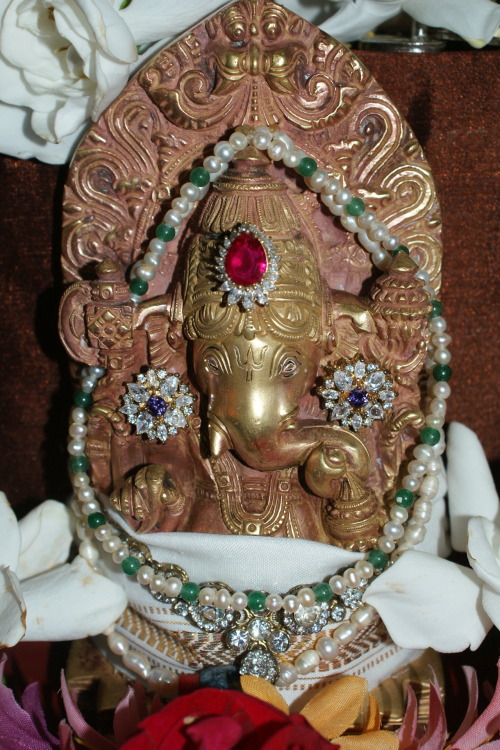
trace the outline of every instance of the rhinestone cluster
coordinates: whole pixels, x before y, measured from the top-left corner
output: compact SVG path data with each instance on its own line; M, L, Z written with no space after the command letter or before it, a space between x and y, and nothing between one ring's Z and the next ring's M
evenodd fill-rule
M146 373L142 373L137 376L137 383L131 383L127 384L128 393L123 397L123 407L118 410L125 415L129 423L135 426L137 434L146 434L148 438L152 440L156 439L162 443L166 442L169 436L176 435L179 429L187 427L187 417L193 413L193 406L196 396L191 393L189 387L185 384L181 383L179 373L172 374L162 369L149 369Z
M374 421L383 419L386 413L392 409L394 400L397 394L391 377L375 363L365 363L364 359L360 358L354 362L346 363L342 366L330 367L325 368L325 377L324 384L318 388L318 393L324 401L324 406L329 412L328 417L330 421L339 421L342 425L357 431L364 426L372 427Z

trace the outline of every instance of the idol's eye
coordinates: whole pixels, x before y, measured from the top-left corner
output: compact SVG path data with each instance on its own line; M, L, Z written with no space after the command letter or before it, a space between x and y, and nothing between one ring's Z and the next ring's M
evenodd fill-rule
M235 42L239 42L244 40L246 36L246 28L243 23L238 21L230 24L226 27L226 34L231 40Z
M270 39L276 39L281 33L281 27L277 19L271 19L264 23L263 27L263 31L266 36Z
M299 363L295 358L288 356L282 362L280 366L280 374L285 378L289 378L294 376L297 372L299 368Z
M208 372L219 375L221 371L220 365L217 359L214 355L208 355L205 359L205 368Z

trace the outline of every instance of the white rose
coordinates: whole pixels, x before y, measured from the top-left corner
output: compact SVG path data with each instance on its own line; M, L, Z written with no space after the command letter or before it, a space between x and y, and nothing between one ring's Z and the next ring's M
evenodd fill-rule
M0 98L4 104L0 112L2 120L2 150L19 157L36 156L51 163L63 163L81 134L82 126L91 117L96 119L124 87L128 79L131 65L138 58L135 41L125 21L107 0L11 0L0 0L1 18L0 49Z

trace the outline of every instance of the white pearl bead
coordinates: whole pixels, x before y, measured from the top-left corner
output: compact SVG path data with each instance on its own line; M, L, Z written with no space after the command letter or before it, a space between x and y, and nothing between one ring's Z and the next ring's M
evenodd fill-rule
M297 596L291 595L286 595L283 600L283 608L285 611L293 613L293 612L297 611L300 605L300 602Z
M150 251L160 257L164 254L167 248L167 243L157 238L153 238L149 243L148 247Z
M356 629L354 625L350 622L346 622L338 626L334 632L333 636L335 640L340 646L344 646L350 642L355 638L356 634Z
M304 587L299 590L297 596L299 601L302 606L307 607L314 605L316 598L314 591L308 587Z
M439 399L447 399L451 393L451 389L448 383L443 381L435 383L432 387L432 392L435 397Z
M420 478L410 475L404 476L403 483L403 487L413 492L417 490L420 484Z
M372 260L375 266L379 268L384 268L389 261L390 257L388 253L382 249L372 252Z
M149 585L152 593L159 593L163 591L166 583L166 578L162 575L158 574L154 575Z
M359 576L356 570L352 568L348 568L343 574L343 578L345 583L347 587L356 588L359 584Z
M292 149L285 154L283 158L283 163L287 166L293 168L297 168L301 160L305 157L305 153L303 151L296 149Z
M80 386L81 386L81 390L87 393L92 393L95 388L96 384L96 379L90 376L82 378Z
M99 379L103 377L107 371L103 368L98 366L91 366L89 369L90 374L96 378Z
M412 519L416 522L422 524L428 523L431 518L431 511L425 510L421 510L414 508L412 514Z
M147 679L149 675L151 667L148 658L144 655L129 649L123 656L123 662L124 666L140 676L143 679Z
M201 200L205 197L208 192L210 188L210 184L208 184L204 186L199 188L199 200ZM227 169L227 165L225 165L225 169Z
M331 213L336 216L344 216L345 214L345 206L342 205L335 202L334 198L332 196L332 199L330 203L329 201L328 208L330 212Z
M392 235L388 235L382 242L384 248L389 251L394 251L401 244L400 237Z
M445 399L435 398L430 401L429 405L429 409L431 413L437 414L441 416L446 416L447 406Z
M444 416L431 413L427 415L425 419L426 425L438 429L442 427L444 423Z
M294 149L294 144L291 138L287 135L280 131L275 131L272 135L273 141L275 142L279 141L285 144L288 151Z
M163 222L172 226L177 227L181 226L183 218L180 212L173 210L175 209L171 209L166 212L164 217Z
M342 576L338 575L333 575L329 580L329 584L333 590L334 594L341 594L345 593L346 589L345 582Z
M72 439L74 440L69 441L67 448L68 452L72 455L82 455L85 451L85 442L81 440L77 439Z
M370 227L376 220L376 215L371 211L367 210L362 214L358 218L358 224L362 229L366 229Z
M178 676L171 670L167 668L157 667L151 669L147 681L149 686L154 690L161 693L162 695L169 694L169 695L175 691L178 685Z
M260 150L266 150L269 146L271 142L271 138L270 134L263 132L257 132L258 129L254 132L252 141L255 147Z
M394 521L389 521L384 525L383 530L384 534L391 539L395 540L400 538L403 536L404 532L403 526L401 524Z
M279 687L285 687L294 683L298 679L298 674L297 670L293 664L289 662L280 662L279 667L279 676L276 685Z
M87 427L83 424L78 423L74 423L70 425L69 431L69 435L74 438L84 438L87 432Z
M430 331L434 333L443 333L446 331L447 325L445 320L442 316L438 316L430 320L429 327Z
M150 281L154 279L156 274L156 271L154 267L143 263L137 267L135 272L137 277L146 281Z
M150 566L144 565L139 568L136 575L137 580L140 584L144 586L149 585L152 580L154 575L154 569Z
M359 630L363 629L373 622L375 615L375 609L371 606L366 604L361 606L357 609L351 614L350 619L351 623Z
M89 511L89 513L85 513L84 510L85 515L89 515L90 512L95 512L101 508L95 499L95 494L94 490L91 486L87 485L86 486L80 487L77 494L79 502L86 503L94 501L94 510Z
M374 568L372 564L367 560L359 560L355 565L355 569L361 577L361 578L368 579L372 577L374 573Z
M392 505L390 511L390 515L391 519L401 524L406 522L408 518L408 510L405 508L396 505Z
M115 632L113 632L108 636L107 640L108 646L112 653L120 656L124 656L127 652L129 648L127 640L121 635Z
M186 216L189 213L193 206L192 203L183 197L178 197L173 200L171 205L173 210L179 212L182 216Z
M434 458L434 451L433 447L423 444L417 444L413 450L413 454L417 460L426 461L430 460L430 459Z
M99 556L98 550L92 542L88 539L84 539L79 546L79 555L86 560L91 564L95 563Z
M121 539L117 536L113 535L106 539L103 543L103 548L107 553L112 553L119 549L121 545Z
M142 302L142 297L139 295L138 295L131 293L130 296L130 300L131 300L133 304L137 305ZM131 280L135 276L131 274Z
M169 597L173 597L177 596L180 592L182 587L182 582L179 578L175 577L169 577L166 581L164 588L165 594Z
M214 148L214 155L223 162L230 162L234 158L235 154L234 148L232 146L229 141L219 141Z
M327 661L332 661L338 656L339 650L338 643L334 639L330 637L324 636L319 639L315 646L315 649L321 659Z
M444 348L440 348L435 350L434 356L434 360L439 364L448 364L451 360L451 354L449 350Z
M215 173L219 172L222 166L223 161L222 163L221 159L216 156L210 156L205 158L203 162L203 167L210 173Z
M80 489L86 487L88 487L90 482L90 478L87 473L83 472L79 472L72 475L72 484L75 489Z
M124 545L120 547L112 554L112 558L115 563L120 564L129 555L129 551L127 547Z
M186 198L188 201L192 202L199 201L200 189L191 182L187 182L182 185L180 189L180 193L182 197Z
M348 231L355 233L359 228L357 222L356 217L348 215L343 215L341 218L341 222L344 228Z
M86 516L88 516L95 512L99 512L100 506L98 502L94 500L87 500L82 507L82 513Z
M421 497L431 498L435 496L438 490L439 486L439 480L437 476L426 476L422 482L419 489L419 493Z
M321 190L322 196L334 196L341 187L341 183L338 179L334 177L330 177L323 186Z
M387 554L390 554L394 549L396 545L392 538L385 535L381 535L378 540L378 548Z
M244 592L234 592L232 599L232 604L233 608L237 611L241 611L245 609L248 601L247 596Z
M408 469L409 473L415 476L419 476L423 475L426 471L426 463L422 461L412 460L408 465Z
M307 674L311 672L319 665L320 659L318 653L314 650L311 649L306 651L299 655L295 661L295 665L296 669L299 674L303 675Z
M100 526L94 530L94 537L98 540L96 541L102 542L107 539L112 535L113 529L107 524L105 524Z
M413 504L412 514L416 511L423 511L427 512L432 511L432 502L427 499L420 498Z
M90 530L86 521L79 521L76 526L76 533L79 539L84 541L89 539Z
M305 180L309 188L315 192L320 192L325 185L328 179L328 172L323 169L317 169L312 175Z
M447 333L437 333L431 336L431 341L432 345L439 348L443 347L447 347L451 342L451 336Z
M418 544L423 541L426 531L425 527L418 523L407 526L404 537L407 542L414 545Z
M268 148L267 147L267 151L269 158L273 161L280 161L288 150L283 142L278 141L270 144Z
M225 609L230 606L232 598L231 595L227 589L224 588L217 591L215 601L216 606L221 609Z
M430 280L429 274L424 270L420 269L414 274L416 279L417 278L423 280L425 284L429 284Z
M214 588L208 587L203 587L200 591L198 596L198 600L202 605L209 606L214 604L215 600L216 592Z
M212 183L216 181L223 173L227 171L228 167L228 163L226 162L222 162L222 166L218 172L210 173L210 182ZM207 187L209 186L204 186ZM205 189L204 187L203 190Z
M229 138L229 142L235 151L238 151L242 150L248 146L248 138L244 133L240 132L234 132Z
M71 411L70 417L71 421L76 423L83 424L87 422L88 416L86 411L80 407L74 407Z
M427 475L432 476L440 474L442 470L442 466L440 460L436 458L436 459L431 460L427 466Z
M337 204L343 205L347 205L352 199L353 195L351 191L346 188L340 188L335 195L335 199Z
M282 608L283 602L282 597L276 594L271 594L267 596L265 601L267 609L272 612L277 612Z
M162 260L161 256L154 252L149 251L145 254L144 259L144 264L153 268L156 269L160 266Z
M361 230L358 234L358 240L367 251L371 253L377 252L380 248L380 243L374 241L369 238L365 230ZM359 224L359 220L363 215L360 217L358 217L358 226Z
M388 233L387 227L383 223L379 222L375 222L370 225L367 231L368 236L373 240L380 243L387 237Z

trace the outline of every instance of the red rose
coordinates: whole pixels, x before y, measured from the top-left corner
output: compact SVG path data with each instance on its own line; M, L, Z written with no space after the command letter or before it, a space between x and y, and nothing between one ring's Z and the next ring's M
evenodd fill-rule
M139 726L139 733L124 744L120 750L334 750L340 746L328 743L300 714L286 715L269 704L244 693L234 691L205 688L175 699L161 711L145 719Z

